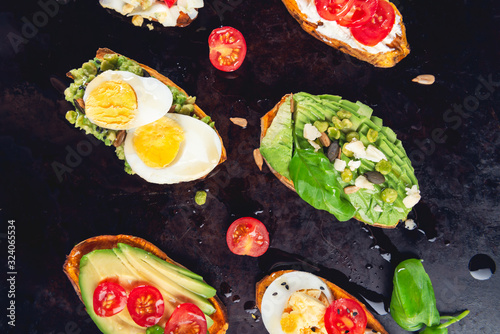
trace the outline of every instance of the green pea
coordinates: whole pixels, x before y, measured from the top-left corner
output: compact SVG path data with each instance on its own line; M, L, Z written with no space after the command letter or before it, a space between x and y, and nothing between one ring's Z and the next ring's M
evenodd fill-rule
M103 60L101 64L101 71L114 70L115 66L112 62L107 60Z
M359 134L357 132L353 131L351 132L350 132L346 135L346 139L348 143L349 142L353 141L353 139L359 140L360 138Z
M369 142L373 143L377 140L378 136L378 131L371 129L369 129L367 133L367 138Z
M316 121L312 124L321 132L325 132L328 128L328 122L324 121Z
M201 206L205 204L206 202L207 197L207 193L204 191L197 191L195 195L195 201L197 205Z
M153 325L155 326L149 327L146 330L146 334L163 334L164 332L164 330L161 326L157 325Z
M339 129L338 129L334 127L329 127L327 130L328 137L332 140L338 140L340 137L340 133Z
M341 177L344 182L346 182L346 183L351 181L353 177L353 173L352 172L349 168L345 168L343 172L341 173Z
M343 119L341 122L342 129L352 128L351 127L353 126L352 122L348 119Z
M341 128L342 130L342 125L341 121L337 116L333 116L332 118L332 122L335 127L340 130Z
M349 157L353 157L354 155L354 153L353 152L348 150L347 148L346 150L346 145L349 143L347 142L345 143L344 144L342 148L342 152L345 156Z
M389 161L385 160L380 160L375 166L375 170L379 172L384 175L386 175L390 173L392 169L392 165Z
M337 116L341 119L349 119L352 115L349 111L341 110L337 112Z
M76 121L78 114L78 113L79 112L70 110L66 113L65 118L72 124L74 124Z
M96 75L97 73L97 68L94 64L94 63L91 62L87 62L82 65L83 72L88 76L92 75Z
M395 189L389 188L387 188L382 191L381 196L382 200L387 203L392 203L397 199L398 195L397 191Z

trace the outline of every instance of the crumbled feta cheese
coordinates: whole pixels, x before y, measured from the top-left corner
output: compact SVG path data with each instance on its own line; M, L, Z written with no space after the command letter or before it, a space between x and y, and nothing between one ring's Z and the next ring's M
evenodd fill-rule
M125 15L130 13L134 10L134 6L130 4L125 3L122 9L121 13Z
M339 159L335 159L334 164L334 169L340 172L343 172L345 170L346 166L346 162L343 160Z
M353 140L344 147L349 151L353 152L355 158L358 159L365 158L366 154L366 151L364 146L362 142L357 140Z
M370 190L374 190L374 188L373 183L369 182L367 178L365 176L361 175L357 177L355 181L355 186L366 189Z
M369 145L366 150L366 159L376 163L382 160L387 160L387 159L383 152L382 152L374 146L373 145Z
M313 141L318 138L321 137L321 133L314 125L307 123L309 124L305 124L304 128L303 133L304 138L310 141Z
M405 221L405 228L409 230L414 230L417 226L417 225L414 221L413 219L408 219L406 220Z
M361 163L361 161L350 160L348 164L348 165L352 172L353 171L354 171L360 167Z
M377 205L372 209L376 212L381 212L379 213L383 212L383 209L378 205Z
M308 140L308 142L309 142L312 147L313 145L313 147L316 153L320 148L321 150L321 146L312 140Z
M143 22L144 22L144 18L138 15L134 15L132 19L132 23L136 26L142 26Z
M412 188L405 188L407 195L403 200L403 204L408 208L411 208L417 204L421 198L420 192L418 189L417 185L413 185Z

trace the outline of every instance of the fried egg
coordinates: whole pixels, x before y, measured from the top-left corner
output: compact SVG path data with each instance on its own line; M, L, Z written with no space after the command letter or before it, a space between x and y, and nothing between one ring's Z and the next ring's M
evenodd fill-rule
M126 71L105 71L99 75L87 85L83 99L85 104L85 109L86 117L93 123L103 128L114 130L126 130L139 127L153 122L164 116L169 110L172 104L173 98L171 91L167 86L157 79L152 77L145 78Z
M334 299L333 295L327 284L318 277L310 273L297 271L293 271L284 274L273 281L266 290L263 296L261 306L262 319L267 331L271 334L280 334L301 333L311 331L311 328L318 333L323 333L324 329L323 319L327 307Z
M222 152L222 146L219 138L215 130L205 123L197 119L187 115L168 113L162 118L151 124L127 131L124 147L125 157L133 171L148 182L160 184L171 184L195 180L206 175L215 168L220 160Z

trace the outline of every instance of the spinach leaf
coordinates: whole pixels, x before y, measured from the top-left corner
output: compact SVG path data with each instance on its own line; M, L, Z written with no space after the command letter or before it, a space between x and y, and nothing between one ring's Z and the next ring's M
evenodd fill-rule
M393 281L394 285L390 305L391 315L398 325L404 329L410 331L416 331L425 326L435 326L440 324L440 316L436 306L436 301L432 284L420 260L416 259L409 259L402 262L396 267Z
M303 149L296 147L295 151L289 166L290 175L296 190L300 197L317 209L325 210L335 215L339 221L346 221L353 217L355 213L355 209L346 198L345 198L338 180L338 173L325 155L319 152L315 152L309 149Z

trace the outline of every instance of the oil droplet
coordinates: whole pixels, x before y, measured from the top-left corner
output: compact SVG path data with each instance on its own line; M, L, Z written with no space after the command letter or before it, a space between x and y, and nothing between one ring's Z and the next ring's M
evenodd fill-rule
M220 290L223 295L227 298L231 297L232 295L232 289L228 283L226 282L222 282L220 286Z
M477 254L473 256L469 262L468 268L472 277L478 280L486 280L490 278L495 273L496 269L496 265L492 258L487 255L483 254Z

